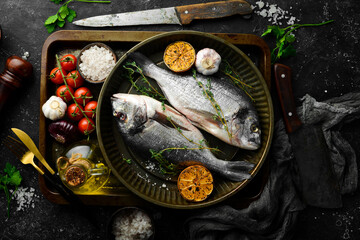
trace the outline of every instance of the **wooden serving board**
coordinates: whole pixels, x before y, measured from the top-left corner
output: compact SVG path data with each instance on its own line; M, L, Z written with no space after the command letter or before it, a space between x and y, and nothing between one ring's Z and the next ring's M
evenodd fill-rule
M65 52L74 53L74 55L86 45L93 42L102 42L110 46L115 52L119 59L125 52L138 43L148 38L163 32L143 31L92 31L62 30L54 33L47 38L42 48L41 65L40 107L45 103L50 96L54 94L56 88L52 82L48 79L50 72L55 66L55 56ZM235 45L241 50L246 53L259 69L263 76L270 89L271 71L270 52L269 48L263 39L255 35L247 34L225 33L212 33L216 36L222 38ZM80 197L86 205L114 206L136 206L148 204L147 202L134 194L119 182L120 181L111 174L109 180L100 190L89 195L81 195ZM225 201L238 207L246 207L249 203L258 198L266 182L268 169L266 161L263 167L247 187L229 199ZM40 108L39 141L39 150L51 166L55 169L56 154L59 154L59 146L48 133L48 126L51 122L45 118ZM57 204L68 204L55 190L50 188L43 176L39 175L39 181L40 189L45 197L50 201ZM95 97L97 97L102 84L91 84L87 83L87 87L92 91ZM92 141L96 142L96 137L94 132L91 137Z

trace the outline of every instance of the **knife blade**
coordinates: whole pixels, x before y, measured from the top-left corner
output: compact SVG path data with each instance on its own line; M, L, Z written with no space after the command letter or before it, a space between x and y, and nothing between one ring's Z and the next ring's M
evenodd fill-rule
M251 14L252 8L250 4L243 0L231 0L227 1L223 1L180 6L131 12L104 15L91 17L75 21L72 23L79 26L96 27L123 26L140 25L163 24L180 24L178 25L188 24L195 19L210 19L226 17L238 14L241 15L246 15Z
M45 167L53 176L55 174L54 170L50 167L44 158L39 151L37 147L30 137L29 135L28 135L23 131L19 129L15 128L11 128L11 129L24 144L30 151L34 153L34 154Z
M275 82L282 110L285 125L293 151L295 159L296 170L300 177L298 187L303 199L308 205L325 208L338 208L342 206L342 202L340 190L330 161L329 151L320 125L306 125L302 123L297 113L292 90L291 77L291 68L282 64L274 64Z

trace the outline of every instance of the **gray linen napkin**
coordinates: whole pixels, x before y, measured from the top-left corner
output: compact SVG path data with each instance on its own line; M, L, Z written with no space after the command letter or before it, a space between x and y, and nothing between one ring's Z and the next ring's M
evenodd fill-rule
M307 206L301 201L295 186L297 179L292 169L293 156L290 143L282 121L276 123L271 149L267 161L270 161L270 173L269 178L259 199L251 203L248 208L238 210L226 205L220 205L209 209L187 220L185 224L185 231L189 239L213 240L218 239L224 240L273 239L291 239L298 213ZM343 124L360 118L360 93L351 93L322 102L318 102L308 94L302 98L302 105L297 110L303 124L321 124L327 144L330 150L330 156L342 194L354 192L357 188L358 180L358 171L355 152L347 141L341 136L340 129Z

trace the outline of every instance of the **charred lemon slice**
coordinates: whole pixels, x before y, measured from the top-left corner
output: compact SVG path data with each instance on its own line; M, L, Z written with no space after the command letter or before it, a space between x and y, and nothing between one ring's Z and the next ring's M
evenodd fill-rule
M164 54L163 58L164 62L169 69L175 72L183 72L188 70L192 67L195 62L195 59L196 55L195 50L191 44L187 42L183 41L178 41L168 45L164 53Z
M179 190L182 197L189 201L198 202L205 200L213 191L213 179L212 175L208 169L203 166L199 165L193 165L195 166L190 166L183 170L180 174L178 178L177 185Z

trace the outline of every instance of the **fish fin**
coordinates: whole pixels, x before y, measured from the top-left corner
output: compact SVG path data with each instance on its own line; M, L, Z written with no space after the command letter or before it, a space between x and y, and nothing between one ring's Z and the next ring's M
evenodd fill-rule
M248 172L253 169L255 165L252 163L245 161L227 161L223 170L224 171L219 172L222 176L233 181L242 181L251 178L251 174Z
M190 131L194 131L192 130L197 129L189 122L190 121L174 109L164 104L162 110L157 110L156 109L155 114L152 118L154 120L165 126L172 128L177 128L181 130Z
M207 128L211 129L213 127L222 128L222 124L221 121L215 118L217 116L212 113L207 111L203 111L188 109L191 111L195 113L195 115L199 116L199 119L202 119L201 123L200 121L190 120L192 124L193 124L202 128ZM205 122L204 120L205 118Z

